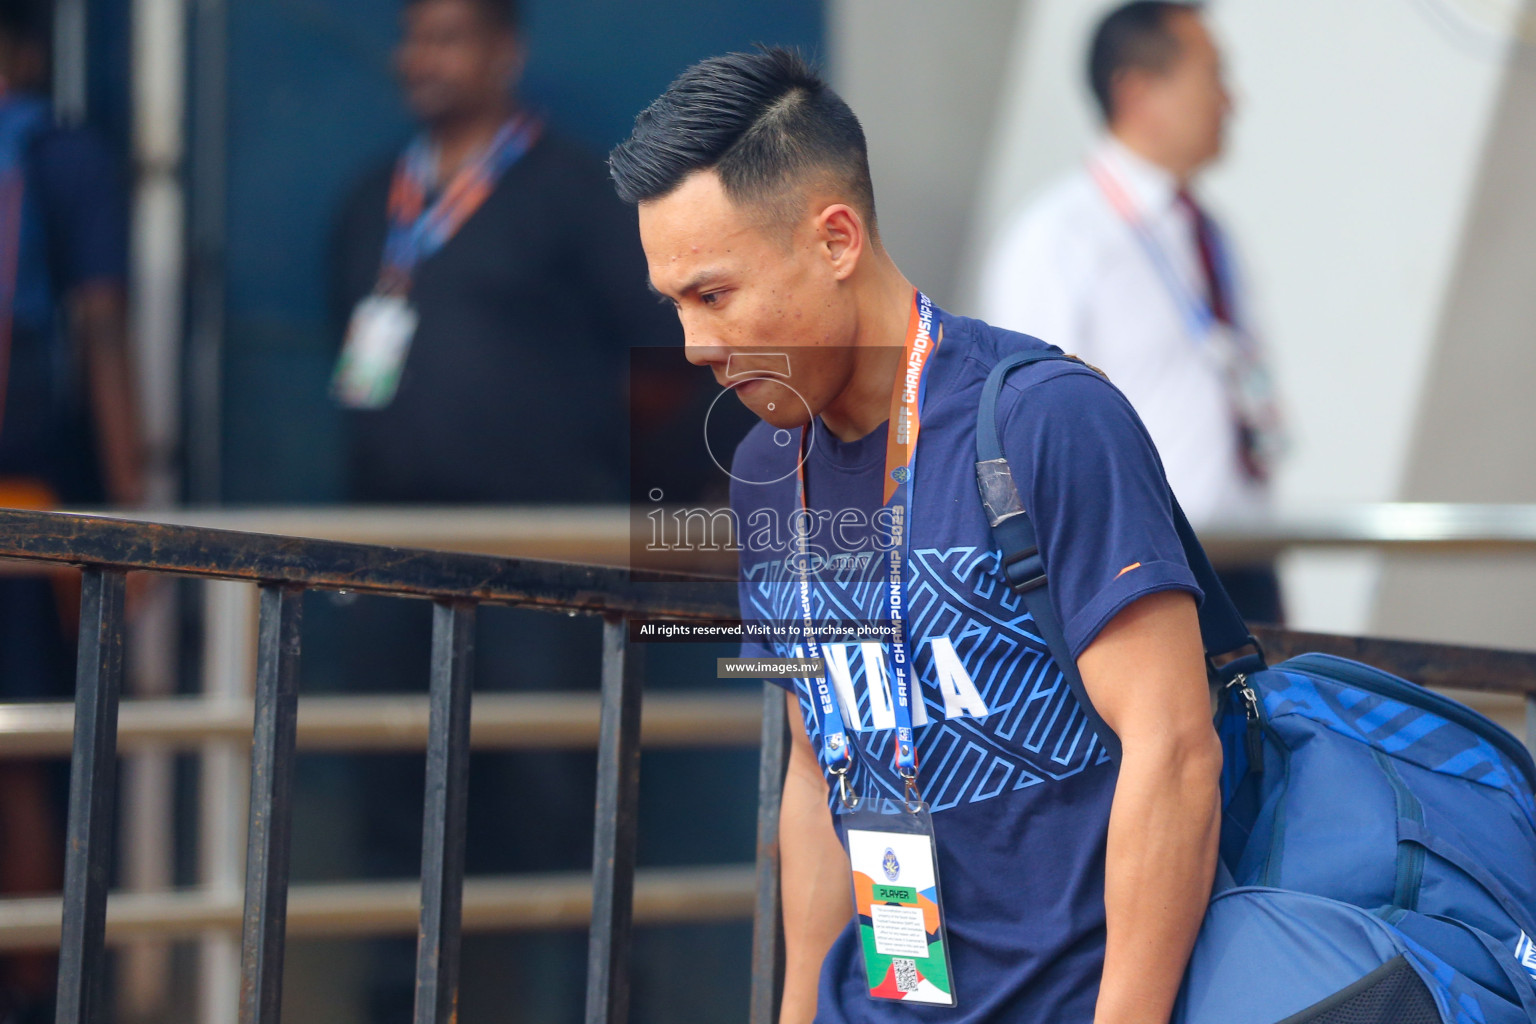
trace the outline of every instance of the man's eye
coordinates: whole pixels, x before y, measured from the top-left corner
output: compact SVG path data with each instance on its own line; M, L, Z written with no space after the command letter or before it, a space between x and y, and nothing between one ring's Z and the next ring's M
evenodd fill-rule
M707 306L713 307L717 305L723 296L722 292L712 292L700 294L700 301Z

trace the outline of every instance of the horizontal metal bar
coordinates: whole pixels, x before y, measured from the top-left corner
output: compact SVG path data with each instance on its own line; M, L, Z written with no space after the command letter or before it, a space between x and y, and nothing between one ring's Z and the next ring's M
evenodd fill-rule
M1284 630L1255 625L1254 632L1267 651L1269 664L1303 653L1315 651L1358 660L1426 686L1512 694L1536 694L1536 653Z
M367 506L235 507L138 510L135 519L197 528L269 534L365 544L467 552L506 557L534 558L623 567L629 563L630 511L627 506L412 506L394 507ZM116 518L122 513L81 510L83 514L98 514Z
M1402 502L1282 509L1266 515L1231 519L1202 525L1198 531L1202 544L1215 562L1277 553L1291 547L1370 548L1397 552L1506 554L1520 552L1536 554L1536 505L1479 504Z
M589 924L592 890L590 873L573 872L466 879L463 902L463 930L470 932L582 929ZM289 897L286 931L290 939L416 933L420 915L420 882L413 879L388 882L292 885ZM753 868L752 864L689 868L641 869L637 874L634 911L636 924L649 925L749 919L753 909ZM120 945L144 938L191 939L213 930L237 933L241 926L241 892L235 891L184 890L158 893L112 893L107 907L106 942ZM57 948L61 900L55 896L0 900L0 950Z
M1447 648L1409 642L1291 632L1255 627L1273 662L1310 650L1356 658L1436 687L1536 695L1536 655L1491 649ZM301 697L298 722L298 747L312 751L404 751L425 749L429 712L426 696ZM597 745L600 715L598 694L477 694L471 727L471 743L477 749L592 749ZM758 745L763 705L751 694L681 694L662 691L648 695L642 717L642 742L650 748L750 747ZM118 746L123 752L150 749L195 750L210 740L246 744L254 715L250 702L189 699L123 701L119 714ZM74 708L67 703L0 703L0 759L70 754Z
M296 737L300 749L332 751L424 751L428 732L429 704L427 696L408 696L305 697L300 699ZM471 720L471 746L478 749L587 749L597 747L600 711L598 694L530 694L477 693ZM122 701L119 717L118 744L122 751L149 749L195 750L211 740L248 744L253 720L253 704L223 699L186 699ZM758 745L762 702L753 694L660 694L649 695L642 717L642 742L649 747L750 747ZM0 703L0 759L70 754L74 706L61 703Z
M75 514L0 509L0 557L54 564L85 564L123 570L141 570L216 578L300 584L313 589L338 589L604 613L624 613L660 617L720 619L737 615L734 583L678 576L638 579L622 568L368 545L198 528Z
M628 506L545 506L269 507L145 510L134 513L138 519L211 529L246 531L361 543L405 546L627 565L632 511ZM1279 508L1267 514L1227 519L1202 525L1199 536L1212 555L1299 546L1364 546L1410 550L1494 551L1525 550L1536 554L1536 504L1386 502Z

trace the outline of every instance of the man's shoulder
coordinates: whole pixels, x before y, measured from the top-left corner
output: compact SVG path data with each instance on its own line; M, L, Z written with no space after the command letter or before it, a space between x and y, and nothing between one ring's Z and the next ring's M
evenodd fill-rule
M361 170L353 177L346 193L345 210L354 213L365 211L380 219L384 214L395 170L399 160L399 146L388 154L375 154L371 156Z
M1036 238L1057 238L1074 235L1102 214L1103 198L1086 169L1079 168L1061 175L1041 189L1005 219L1001 237L1005 244L1017 244Z
M998 362L1011 355L1022 352L1053 350L1054 346L1044 339L994 325L978 318L945 312L943 316L943 327L947 346L941 342L940 351L966 367L960 375L962 385L970 378L983 379ZM1009 374L1010 382L1016 377L1046 372L1051 367L1063 363L1060 359L1036 361Z
M542 127L537 141L520 163L525 172L544 181L558 183L563 190L591 193L599 191L613 197L613 188L609 180L606 164L591 148L556 125L546 122ZM518 176L509 174L505 180L515 180Z
M565 131L560 125L545 121L541 127L538 140L529 152L530 156L538 154L539 158L553 165L575 169L588 174L606 175L605 164L592 148Z
M1034 361L1011 371L1003 382L999 400L999 416L1010 418L1014 409L1027 392L1032 409L1043 415L1071 418L1109 406L1117 408L1129 404L1103 373L1093 366L1075 358L1049 358ZM963 342L958 349L967 365L964 377L977 387L1000 361L1016 353L1042 351L1061 352L1057 347L1040 338L995 326L979 319L946 314L945 327ZM1046 388L1040 386L1069 377L1065 383Z
M983 267L980 296L990 314L1039 319L1030 315L1040 302L1051 308L1066 300L1094 276L1103 255L1102 239L1106 237L1104 201L1086 170L1078 169L1053 183L1006 218L992 241Z

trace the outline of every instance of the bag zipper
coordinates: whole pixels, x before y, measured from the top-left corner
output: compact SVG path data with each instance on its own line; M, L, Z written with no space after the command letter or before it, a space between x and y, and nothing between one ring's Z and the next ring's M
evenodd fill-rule
M1396 880L1394 885L1393 906L1416 911L1422 882L1426 849L1419 844L1398 839L1395 867ZM1373 746L1367 746L1372 758L1385 777L1394 795L1397 815L1420 825L1425 824L1422 803L1403 780L1389 756Z
M1256 693L1248 683L1246 674L1239 673L1225 686L1229 690L1235 692L1242 705L1246 722L1245 741L1248 769L1248 774L1261 774L1263 770L1262 723L1260 706Z

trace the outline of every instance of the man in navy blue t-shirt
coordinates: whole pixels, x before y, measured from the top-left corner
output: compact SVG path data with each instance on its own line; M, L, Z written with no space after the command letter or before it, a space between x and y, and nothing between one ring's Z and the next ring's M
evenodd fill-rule
M742 618L772 624L833 620L904 622L903 642L799 644L782 632L748 654L821 656L824 675L794 681L789 699L796 728L780 816L786 967L781 1021L1166 1022L1210 889L1216 854L1220 752L1211 723L1196 609L1200 594L1181 551L1157 454L1135 414L1112 385L1080 363L1039 363L1011 375L998 409L1002 438L1022 499L1035 522L1052 593L1090 700L1122 749L1114 763L1017 596L1005 585L976 489L973 463L978 400L987 371L1004 355L1043 343L938 310L906 280L879 243L862 128L848 107L794 55L774 50L716 58L690 68L645 112L609 161L622 198L636 204L652 285L677 306L691 361L708 367L762 420L741 443L732 466L732 505L740 527ZM889 961L887 977L864 959L872 927L867 878L855 905L843 804L892 807L917 792L928 803L940 897L926 897L945 917L948 974L928 1005L913 960ZM888 878L900 869L894 843L884 851Z

